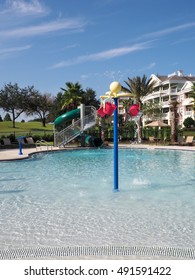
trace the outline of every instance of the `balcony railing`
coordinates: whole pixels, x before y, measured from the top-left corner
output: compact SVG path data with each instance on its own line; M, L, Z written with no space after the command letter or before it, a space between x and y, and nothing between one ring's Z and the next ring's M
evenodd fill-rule
M163 113L162 116L163 119L168 119L169 117L169 113Z
M187 111L183 113L185 114L184 115L188 117L192 117L193 119L193 113L194 115L193 111Z
M183 99L182 104L184 106L192 105L193 99L191 98L185 98L187 99Z
M177 93L177 88L171 88L170 92L173 93Z
M161 106L164 107L169 107L170 105L170 101L163 101L165 102L161 102Z

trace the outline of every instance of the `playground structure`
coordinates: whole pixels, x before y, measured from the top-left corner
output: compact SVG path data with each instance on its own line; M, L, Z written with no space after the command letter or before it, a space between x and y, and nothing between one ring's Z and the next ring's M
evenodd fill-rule
M118 191L118 108L118 99L122 98L127 97L134 99L135 98L134 94L125 92L121 92L121 84L116 81L110 84L110 91L105 94L104 96L100 96L102 103L100 108L96 111L95 107L91 106L86 106L82 103L79 107L60 116L54 121L54 146L63 147L71 141L76 138L80 136L81 138L81 145L85 142L86 144L93 143L93 146L98 147L102 145L102 141L94 141L95 139L88 135L83 132L90 128L96 124L96 120L97 114L102 118L107 115L111 116L114 112L114 191ZM139 121L142 114L140 110L140 106L134 100L134 104L130 106L129 111L130 119L135 121L137 127L136 132L137 142L141 144L141 139L139 133ZM72 120L72 124L68 125L66 124Z
M82 104L76 109L75 109L63 114L57 118L54 122L54 146L63 147L76 138L80 136L82 140L82 142L84 142L88 143L93 142L94 146L98 145L101 143L90 137L89 135L85 135L84 131L85 131L90 128L96 124L96 111L95 107L91 106L86 106ZM71 120L72 122L73 123L69 124Z
M104 113L109 115L113 113L114 111L114 187L114 191L118 191L118 110L116 110L118 106L118 99L122 97L134 97L134 94L121 92L121 87L120 83L116 82L111 83L110 87L110 91L106 93L106 95L100 97L102 100L103 105L99 109L98 113L103 116ZM139 112L138 107L137 109L136 107L137 115ZM114 100L114 104L111 103L110 100ZM136 111L134 114L135 114L136 117ZM106 106L107 104L108 108ZM105 102L108 101L110 102Z
M113 114L118 105L113 104L113 103L115 96L119 99L125 97L129 97L133 99L134 99L134 96L132 93L121 92L117 94L112 92L113 91L110 91L106 93L106 95L99 97L102 99L102 103L100 108L97 111L98 115L103 118L104 117L107 115L110 116ZM128 120L131 121L131 120L135 122L136 126L136 128L134 136L134 143L141 143L141 138L139 128L139 122L142 115L142 113L140 110L140 104L137 104L135 100L134 100L134 104L131 105L129 109L129 116ZM114 82L114 87L117 83L118 82ZM113 82L112 85L113 87ZM113 98L113 102L112 100Z

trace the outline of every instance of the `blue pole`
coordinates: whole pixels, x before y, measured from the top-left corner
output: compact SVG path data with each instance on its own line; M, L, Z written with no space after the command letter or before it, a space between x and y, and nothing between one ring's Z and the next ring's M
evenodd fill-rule
M19 142L19 155L23 155L22 150L22 139L20 139Z
M114 112L114 191L118 191L118 98L114 98L114 103L117 107L115 111Z

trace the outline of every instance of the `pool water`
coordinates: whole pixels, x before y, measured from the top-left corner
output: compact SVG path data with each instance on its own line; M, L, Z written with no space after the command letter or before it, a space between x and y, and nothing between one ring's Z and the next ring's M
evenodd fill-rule
M138 149L120 149L119 154L119 192L113 192L113 149L98 149L96 150L77 150L38 154L27 160L0 163L0 249L57 246L102 246L106 245L121 246L158 246L190 248L195 247L195 156L194 152Z

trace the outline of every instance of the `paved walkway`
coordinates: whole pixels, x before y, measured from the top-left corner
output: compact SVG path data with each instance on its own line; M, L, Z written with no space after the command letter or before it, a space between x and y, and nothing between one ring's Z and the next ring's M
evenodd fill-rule
M0 149L0 161L11 160L19 160L28 158L31 154L43 152L51 151L51 147L50 147L42 146L44 147L32 148L23 148L22 153L24 154L20 155L19 154L19 149ZM53 147L52 146L52 151L59 150L59 148Z
M24 153L21 155L19 155L19 149L0 149L0 161L15 160L19 160L28 158L31 154L43 152L60 150L58 147L52 147L52 149L51 151L51 147L41 146L43 147L33 148L24 148L22 152ZM165 146L157 145L139 144L119 144L119 147L122 148L135 148L154 149L160 149L177 150L194 151L195 153L195 146ZM74 149L77 147L67 147L69 148L64 148L65 150L70 148ZM110 147L113 147L113 145L110 145Z

